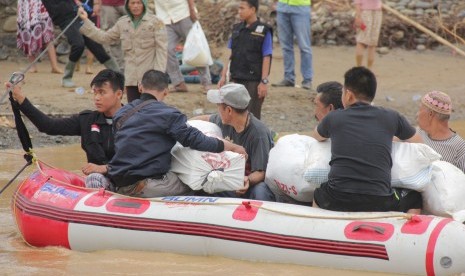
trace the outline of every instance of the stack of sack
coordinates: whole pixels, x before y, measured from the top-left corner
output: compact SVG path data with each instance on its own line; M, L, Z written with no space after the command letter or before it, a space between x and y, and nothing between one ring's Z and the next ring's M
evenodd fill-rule
M226 151L219 153L214 153L198 151L187 147L183 147L179 142L171 150L172 157L171 170L176 173L182 182L194 190L203 190L208 193L213 193L225 191L235 191L243 188L244 183L245 165L246 160L243 155L234 152ZM197 120L188 121L188 124L200 130L206 135L211 137L222 138L222 134L220 128L216 125L209 122Z
M439 160L442 156L425 144L413 143L393 142L391 157L393 162L391 173L392 178L391 183L393 187L411 189L422 193L425 213L441 216L450 216L461 210L465 210L465 174L453 165ZM320 142L311 137L297 134L292 134L280 138L270 154L265 181L270 189L277 195L283 193L298 201L310 203L313 199L313 193L315 189L328 180L328 175L330 168L329 164L331 157L331 146L330 141Z

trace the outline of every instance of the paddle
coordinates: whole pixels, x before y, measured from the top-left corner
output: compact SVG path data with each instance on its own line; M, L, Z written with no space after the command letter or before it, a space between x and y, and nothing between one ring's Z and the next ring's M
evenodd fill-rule
M31 165L33 160L32 147L32 143L27 129L21 117L21 114L19 108L19 104L14 100L12 95L12 91L17 84L24 80L24 73L20 72L14 72L11 77L9 81L12 85L6 92L9 93L9 100L10 100L14 117L17 133L23 148L25 152L24 157L27 163L21 168L18 172L0 191L0 196L26 168L27 166Z

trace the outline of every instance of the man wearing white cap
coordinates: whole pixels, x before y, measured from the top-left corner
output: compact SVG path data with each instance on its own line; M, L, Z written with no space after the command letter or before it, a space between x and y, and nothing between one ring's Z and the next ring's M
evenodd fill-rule
M432 91L423 96L417 115L417 123L420 128L419 132L422 137L424 142L440 154L442 155L441 161L443 160L453 164L465 172L465 140L449 127L449 121L452 109L451 98L446 94L439 91Z
M266 184L264 183L266 168L268 162L269 152L273 145L272 135L267 126L259 120L247 109L250 101L250 96L244 85L235 83L231 83L223 86L217 90L209 90L207 94L207 100L218 105L218 114L199 116L193 119L209 121L219 126L225 139L244 147L248 155L248 159L246 163L246 176L244 189L235 192L225 192L219 194L222 196L227 196L231 197L238 196L261 200L274 201L274 198L268 196Z

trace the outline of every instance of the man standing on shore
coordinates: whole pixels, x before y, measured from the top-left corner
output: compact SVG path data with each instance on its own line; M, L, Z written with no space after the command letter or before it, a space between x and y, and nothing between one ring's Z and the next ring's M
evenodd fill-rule
M179 63L175 53L175 49L180 40L185 40L194 22L198 21L197 12L194 4L194 0L172 0L168 1L164 0L154 0L156 15L162 20L166 27L168 38L168 58L166 71L169 76L173 87L169 90L172 92L187 92L188 89L185 83L184 78L179 67ZM202 84L205 94L211 84L211 78L209 68L208 66L197 68L200 74Z
M282 49L284 62L284 79L277 83L271 85L275 87L295 87L295 73L294 69L295 65L294 50L294 36L300 49L301 61L301 72L303 77L302 88L309 90L312 89L313 70L312 63L311 34L311 0L279 0L277 7L277 25L279 41Z

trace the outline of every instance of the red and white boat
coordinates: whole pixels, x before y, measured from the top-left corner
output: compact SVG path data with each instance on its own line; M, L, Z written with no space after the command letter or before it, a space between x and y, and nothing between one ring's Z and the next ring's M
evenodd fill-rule
M162 251L196 255L217 255L236 259L298 264L336 268L420 275L447 275L465 272L465 225L452 219L430 216L415 216L411 218L402 213L350 213L334 212L302 206L268 202L245 202L239 199L224 198L176 196L150 199L131 198L101 190L85 189L82 177L72 173L40 164L37 170L19 185L12 202L12 210L19 229L26 242L34 246L62 246L73 250L88 251L112 249Z

